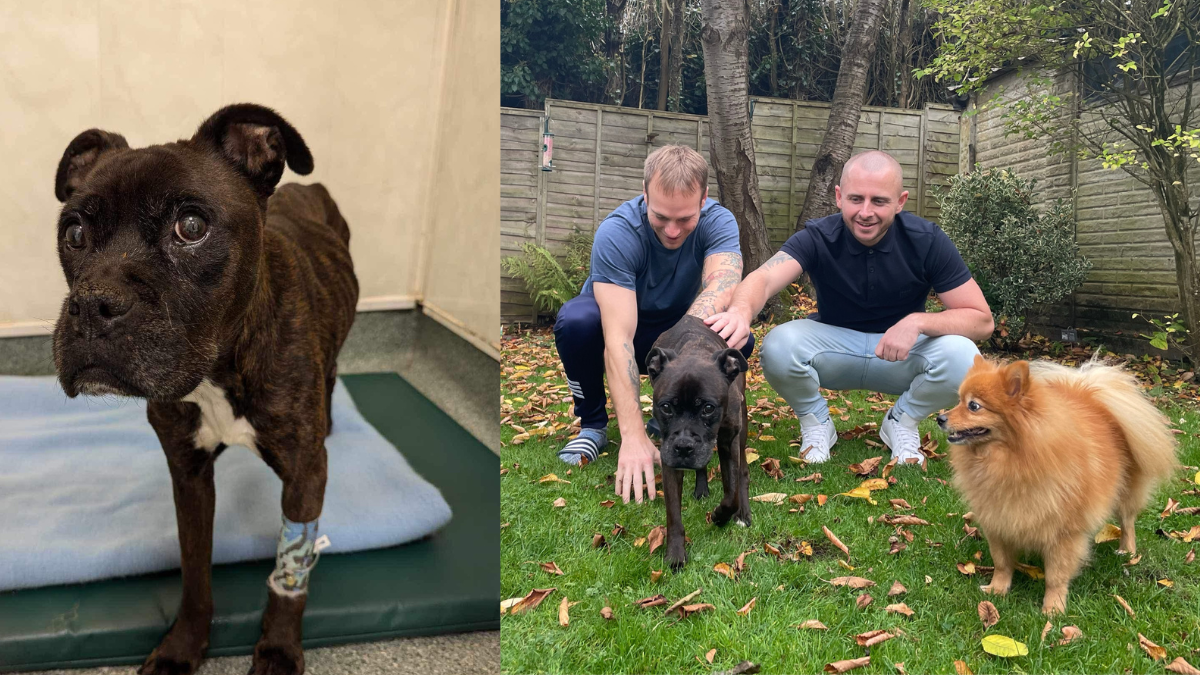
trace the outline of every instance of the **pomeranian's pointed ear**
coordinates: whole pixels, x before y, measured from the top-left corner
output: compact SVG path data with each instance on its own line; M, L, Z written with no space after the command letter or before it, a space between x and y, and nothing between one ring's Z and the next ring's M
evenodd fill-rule
M985 359L978 353L974 358L973 367L978 367L985 363L986 363Z
M1029 365L1028 361L1021 360L1010 364L1005 370L1006 391L1011 398L1018 397L1027 391L1030 376Z

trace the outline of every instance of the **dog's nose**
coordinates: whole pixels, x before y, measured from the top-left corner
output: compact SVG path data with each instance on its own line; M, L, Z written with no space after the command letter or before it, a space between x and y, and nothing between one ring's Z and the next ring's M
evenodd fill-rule
M683 455L691 454L697 447L695 440L689 437L679 437L674 444L674 448L678 454Z
M134 306L134 298L131 292L109 286L87 284L80 286L70 298L68 304L68 313L75 318L81 331L93 337L106 334Z
M948 419L946 415L940 414L935 418L940 428L941 426L943 429Z

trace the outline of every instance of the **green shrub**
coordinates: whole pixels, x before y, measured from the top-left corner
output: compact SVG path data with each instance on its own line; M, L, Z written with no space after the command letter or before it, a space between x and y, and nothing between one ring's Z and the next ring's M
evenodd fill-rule
M502 258L502 267L505 273L524 281L537 310L555 315L563 304L578 295L589 273L593 235L577 232L570 237L564 248L561 260L546 248L527 241L522 247L523 256Z
M1027 312L1035 305L1055 302L1068 295L1083 282L1092 264L1080 256L1074 238L1074 217L1069 206L1058 200L1041 213L1030 204L1037 181L1021 179L1008 170L977 171L952 177L949 189L935 193L941 207L940 224L954 242L989 303L996 325L996 342L1001 345L1010 344L1022 336Z

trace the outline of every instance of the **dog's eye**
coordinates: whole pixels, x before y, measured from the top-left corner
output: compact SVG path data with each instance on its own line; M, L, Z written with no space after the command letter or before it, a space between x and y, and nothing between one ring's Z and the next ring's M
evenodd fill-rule
M79 249L83 248L85 244L83 224L75 223L66 229L64 238L66 246L73 249Z
M970 401L967 406L969 411L974 412L980 410L981 408L980 404L975 401Z
M664 402L660 404L659 408L662 413L666 415L671 415L673 411L671 404L668 402Z
M188 214L179 219L175 225L175 234L185 243L193 244L203 240L208 231L208 226L205 220L199 216L194 214Z
M716 408L712 403L708 403L703 406L702 411L702 415L710 415L715 412Z

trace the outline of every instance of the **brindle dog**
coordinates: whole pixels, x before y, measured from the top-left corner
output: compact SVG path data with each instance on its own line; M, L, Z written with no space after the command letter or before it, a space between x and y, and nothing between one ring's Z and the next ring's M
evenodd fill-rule
M64 204L57 225L58 253L69 287L54 334L53 349L60 383L68 396L112 394L146 398L149 420L161 441L172 478L182 562L182 600L174 625L138 672L145 674L194 673L205 655L213 612L211 573L214 503L214 463L228 444L247 445L283 480L282 513L290 522L315 524L323 507L331 397L336 377L336 357L354 319L358 288L349 252L349 228L327 190L319 184L277 186L286 165L299 174L310 174L314 161L300 134L276 112L260 106L240 103L218 110L187 140L133 150L119 134L94 129L83 132L69 144L58 167L54 193ZM271 584L251 674L293 674L305 671L300 628L308 588L305 583L281 593Z

